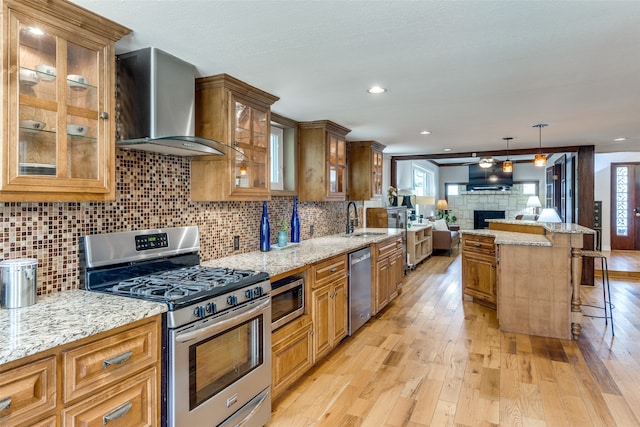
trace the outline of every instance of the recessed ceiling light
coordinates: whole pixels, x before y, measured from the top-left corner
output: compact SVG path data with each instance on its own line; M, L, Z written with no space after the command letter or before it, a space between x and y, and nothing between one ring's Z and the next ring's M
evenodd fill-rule
M385 93L387 90L385 88L378 86L374 86L369 89L368 88L368 93L373 94L378 94Z
M419 132L421 133L419 134L424 135L430 135L431 133L430 131L424 130Z
M618 137L620 138L615 138L614 141L617 142L625 141L628 139L624 137Z
M446 148L442 151L449 152L451 151L451 148Z

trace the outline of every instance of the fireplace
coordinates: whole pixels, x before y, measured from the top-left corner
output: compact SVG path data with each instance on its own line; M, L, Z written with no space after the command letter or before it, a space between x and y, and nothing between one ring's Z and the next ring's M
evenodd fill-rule
M505 219L505 210L474 210L474 229L478 229L489 228L489 224L484 220L489 219Z

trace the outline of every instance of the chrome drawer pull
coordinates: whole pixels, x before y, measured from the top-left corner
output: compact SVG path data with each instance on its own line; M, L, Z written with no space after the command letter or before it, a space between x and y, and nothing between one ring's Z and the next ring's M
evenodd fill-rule
M109 421L118 419L122 417L127 414L130 410L132 406L132 402L127 402L108 413L103 416L103 425L106 425Z
M103 361L103 369L107 369L110 365L116 365L121 364L125 362L130 359L132 355L132 351L127 351L123 353L110 358Z
M483 245L480 243L475 243L474 246L476 247L480 247Z
M11 402L12 400L10 396L8 397L7 397L0 399L0 411L3 411L10 408Z
M334 267L330 269L331 274L332 273L335 273L337 271L337 267Z

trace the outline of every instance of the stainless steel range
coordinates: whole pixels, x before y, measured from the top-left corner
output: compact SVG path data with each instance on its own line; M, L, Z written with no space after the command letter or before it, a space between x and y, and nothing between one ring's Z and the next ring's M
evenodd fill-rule
M199 236L197 227L192 226L84 236L81 240L82 287L88 290L163 302L168 306L163 334L163 426L263 426L271 417L271 311L269 274L230 268L212 268L199 265Z

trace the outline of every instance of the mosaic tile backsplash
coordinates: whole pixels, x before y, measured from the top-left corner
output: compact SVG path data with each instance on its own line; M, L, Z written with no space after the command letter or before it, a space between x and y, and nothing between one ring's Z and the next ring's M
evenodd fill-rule
M51 203L0 203L0 224L2 231L0 246L0 260L12 258L38 258L37 294L45 294L78 288L79 279L79 238L86 235L162 227L198 225L201 237L200 257L204 261L236 253L259 250L259 224L262 212L262 202L190 202L189 184L190 162L188 158L116 149L116 200L111 202ZM301 240L343 232L345 222L346 202L298 202L301 227ZM289 223L294 197L274 196L268 203L272 242L276 241L277 223L284 219ZM233 236L240 236L240 250L233 252ZM310 235L310 225L313 225L314 235Z

